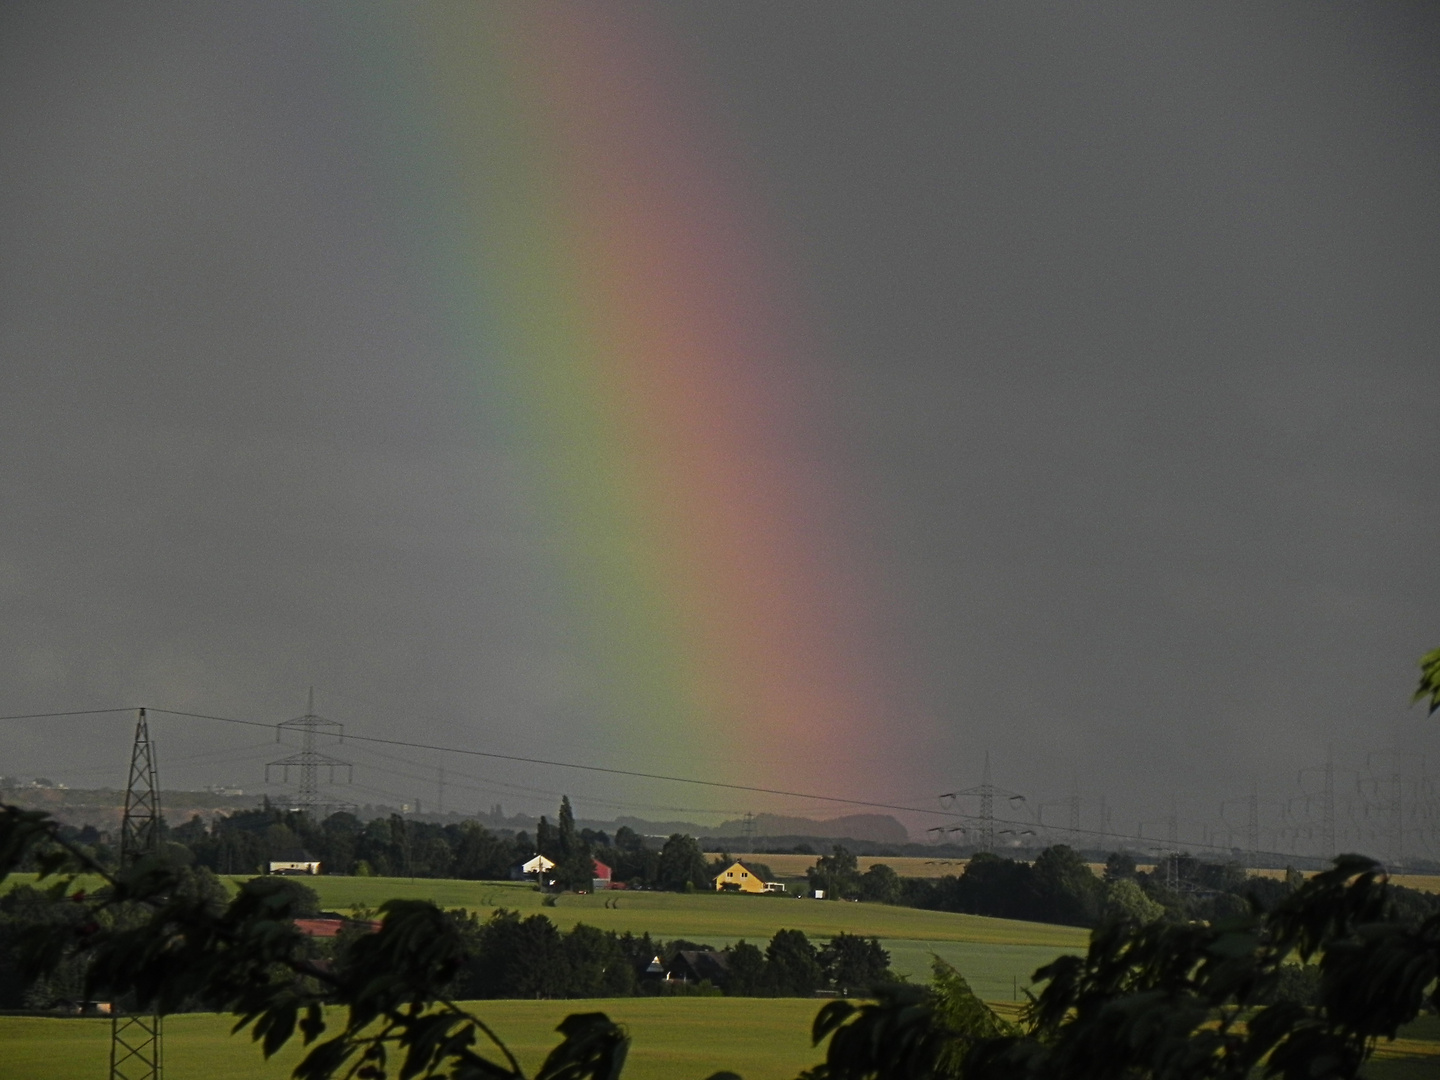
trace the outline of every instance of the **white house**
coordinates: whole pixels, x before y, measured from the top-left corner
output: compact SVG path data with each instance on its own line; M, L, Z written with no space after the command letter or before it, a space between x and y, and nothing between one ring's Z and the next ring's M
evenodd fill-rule
M269 866L269 874L290 875L320 875L321 862L317 861L270 861Z

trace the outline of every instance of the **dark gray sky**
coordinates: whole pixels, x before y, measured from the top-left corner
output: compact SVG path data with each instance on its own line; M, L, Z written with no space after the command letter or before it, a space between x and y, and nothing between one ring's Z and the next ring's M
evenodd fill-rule
M861 495L846 539L882 577L910 708L940 736L867 794L909 801L976 782L987 749L998 781L1042 803L1079 786L1090 824L1103 791L1122 831L1176 809L1194 837L1254 783L1273 803L1334 743L1347 769L1375 769L1396 749L1414 778L1440 730L1406 707L1417 655L1440 641L1440 497L1440 14L1428 6L663 4L649 11L690 64L717 125L730 133L814 313L832 391L825 419L834 472ZM568 596L528 554L538 535L522 465L455 394L464 359L442 332L425 267L414 264L383 165L365 156L329 40L303 6L10 4L0 25L0 714L144 703L273 721L298 713L313 682L323 711L363 732L644 768L586 720ZM452 779L451 804L547 807L562 789L596 817L651 808L816 810L803 804L474 763L469 789ZM124 723L9 724L0 735L0 772L121 783ZM168 784L257 783L264 735L163 722ZM431 757L362 772L366 798L432 792Z

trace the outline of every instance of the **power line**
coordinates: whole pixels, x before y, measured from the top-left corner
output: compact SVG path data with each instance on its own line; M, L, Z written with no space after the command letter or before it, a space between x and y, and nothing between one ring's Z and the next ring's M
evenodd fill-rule
M21 714L6 716L0 716L0 721L43 719L75 717L135 712L135 708L108 708L104 709L70 711L30 714Z
M834 804L896 811L962 820L974 816L929 808L710 780L484 751L371 736L350 734L345 737L352 741L559 768L605 775L622 776L725 790L741 791ZM150 713L274 730L275 724L237 718L175 710L151 708ZM0 721L103 715L134 711L131 709L115 708L0 717ZM1077 833L1102 841L1124 842L1148 839L1133 837L1106 829L1082 829ZM1260 849L1256 843L1247 854L1252 858L1259 856L1291 859L1311 857L1297 853ZM1230 848L1219 843L1182 841L1176 840L1186 848L1229 853ZM1029 821L992 817L989 824L1029 828L1036 823Z
M939 814L950 818L956 815L918 807L717 781L561 761L361 735L347 735L349 740L478 757L611 775L617 775L730 790L743 791L840 804L915 813ZM222 722L270 729L275 725L255 721L163 709L150 709L152 713Z

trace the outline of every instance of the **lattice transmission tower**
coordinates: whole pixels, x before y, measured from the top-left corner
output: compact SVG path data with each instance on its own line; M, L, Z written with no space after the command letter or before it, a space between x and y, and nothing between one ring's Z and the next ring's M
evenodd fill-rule
M967 815L967 826L947 829L943 832L962 832L982 851L993 852L996 845L997 829L994 809L996 797L1007 800L1011 808L1018 810L1026 801L1025 796L997 786L992 782L988 751L985 755L981 785L944 794L938 797L942 807L948 809L963 800L978 800L978 815ZM1020 830L1017 835L1034 836L1033 830ZM1006 829L1005 833L1017 833L1012 829Z
M149 736L146 710L142 708L138 713L121 827L120 872L128 871L140 859L159 850L161 815L154 749ZM117 1011L112 1016L109 1080L161 1080L163 1069L162 1016L157 1012L142 1014L122 1014Z
M343 724L317 715L314 709L314 687L309 690L306 715L276 724L276 741L282 743L298 734L301 752L266 764L265 782L272 783L272 775L278 775L280 783L288 785L293 771L299 780L290 806L316 820L321 810L333 805L321 802L320 777L323 770L326 774L326 782L333 785L338 771L344 770L346 783L353 782L353 767L351 763L320 752L320 742L332 740L337 743L343 739Z

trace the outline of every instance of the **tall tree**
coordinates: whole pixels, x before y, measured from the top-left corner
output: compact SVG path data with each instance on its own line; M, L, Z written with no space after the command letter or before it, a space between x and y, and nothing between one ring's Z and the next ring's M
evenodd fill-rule
M733 996L762 996L767 990L765 956L757 946L747 943L743 939L725 950L728 960L728 978L724 987L725 994Z
M857 858L843 846L835 845L830 855L820 857L807 876L810 888L817 891L823 890L827 899L853 898L859 894L860 878Z
M891 979L889 953L882 948L877 938L867 938L842 932L831 939L819 953L819 960L826 977L833 987L845 997L872 993L875 987Z
M563 795L558 817L557 848L560 857L566 857L572 855L581 843L577 832L573 810L568 795Z
M676 833L668 838L660 854L658 870L658 883L662 889L678 891L707 888L711 884L708 865L697 841L692 836Z
M582 840L576 829L574 815L568 796L563 796L559 811L554 858L556 866L553 872L556 883L560 888L588 892L595 877L594 862L589 844Z
M536 852L552 860L558 859L559 854L559 844L557 831L543 814L537 825L535 843Z
M893 868L885 864L874 864L860 877L858 885L860 898L864 901L894 904L902 897L902 881Z
M766 950L766 980L770 991L779 996L809 996L825 984L825 976L817 951L802 930L782 929L773 936Z

